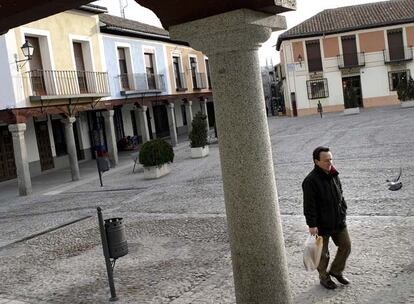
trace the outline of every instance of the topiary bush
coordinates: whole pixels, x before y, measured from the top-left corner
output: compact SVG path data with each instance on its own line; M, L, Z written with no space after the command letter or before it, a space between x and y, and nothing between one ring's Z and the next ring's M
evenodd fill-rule
M191 148L202 147L206 146L208 144L207 139L207 123L206 118L208 117L200 112L198 112L193 119L192 124L192 129L189 135L190 143Z
M409 80L407 82L405 81L401 81L401 82L397 89L398 99L403 102L403 101L414 100L414 81L412 77L410 76Z
M139 163L145 167L156 166L160 167L164 164L173 162L174 156L173 148L169 143L162 139L154 139L143 144L140 150L139 157Z

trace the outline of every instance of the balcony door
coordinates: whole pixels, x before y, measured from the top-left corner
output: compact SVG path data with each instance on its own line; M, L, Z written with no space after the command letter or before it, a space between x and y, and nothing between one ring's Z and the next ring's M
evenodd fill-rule
M130 86L129 82L127 64L126 59L125 48L118 48L118 62L120 74L121 90L130 90Z
M404 45L403 41L402 30L400 29L396 29L398 30L393 30L387 31L387 35L388 41L390 60L392 61L397 60L401 60L405 58L404 49Z
M179 90L184 88L184 84L182 80L180 66L180 62L179 64L180 58L177 56L173 56L173 68L175 80L176 85L176 89Z
M195 57L190 57L191 77L192 75L193 88L197 89L199 86L197 82L197 61Z
M154 62L154 54L150 53L144 53L145 59L146 71L148 87L149 90L154 90L157 88L156 83L155 73Z
M76 71L77 81L79 86L79 90L81 94L87 93L88 92L86 75L84 59L82 49L82 44L78 42L73 42L74 55L75 59Z
M36 96L46 95L46 88L44 78L43 69L43 65L41 55L41 51L38 37L27 37L26 35L25 39L34 47L34 52L32 58L29 62L30 72L30 79L32 87L33 95Z
M345 67L350 66L358 66L357 48L355 36L353 35L351 36L345 36L341 37L343 54L344 61L344 65Z

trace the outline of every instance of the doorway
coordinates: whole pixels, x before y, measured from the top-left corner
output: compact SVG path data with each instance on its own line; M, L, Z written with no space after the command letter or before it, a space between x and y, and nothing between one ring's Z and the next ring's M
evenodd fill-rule
M342 79L342 83L345 109L350 108L361 107L363 106L362 101L362 92L361 87L360 76L355 76L351 77L347 77Z
M162 105L152 105L153 111L155 128L156 132L157 138L168 137L170 134L169 127L169 123L167 111L166 106L162 104Z
M34 126L35 124L35 129L36 135L39 154L41 169L43 171L54 168L54 163L51 148L47 120L45 121L35 121Z
M10 134L7 126L0 126L0 182L11 179L16 178L16 169L15 164L14 151L11 132Z

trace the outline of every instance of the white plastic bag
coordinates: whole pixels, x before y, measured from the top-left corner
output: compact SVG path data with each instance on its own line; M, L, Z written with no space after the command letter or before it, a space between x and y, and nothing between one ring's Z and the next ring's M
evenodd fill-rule
M305 268L308 271L312 271L316 269L318 267L321 256L323 245L323 238L322 236L314 235L309 235L305 243L305 247L303 253L303 260Z

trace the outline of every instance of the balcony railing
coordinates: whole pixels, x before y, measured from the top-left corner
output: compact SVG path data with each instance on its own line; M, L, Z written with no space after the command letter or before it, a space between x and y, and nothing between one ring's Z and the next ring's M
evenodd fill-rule
M187 88L187 83L185 73L177 73L179 74L175 74L176 88L177 91L185 91L189 88Z
M136 74L122 74L118 76L120 81L121 94L126 95L131 94L153 92L161 92L165 91L165 85L164 76L165 75L161 74L134 73Z
M206 84L206 78L205 73L196 73L192 75L193 83L193 88L196 89L204 89L207 87Z
M337 57L338 61L338 68L341 69L352 68L365 66L365 54L366 53L363 52L359 53L346 53L342 55L338 55Z
M60 96L64 98L72 96L82 97L82 95L88 95L105 96L109 94L108 76L106 72L74 71L39 70L32 70L27 73L32 89L32 96L52 96L57 98Z
M414 60L413 59L413 51L411 46L409 47L394 47L384 50L383 51L385 64L401 63L401 62Z

